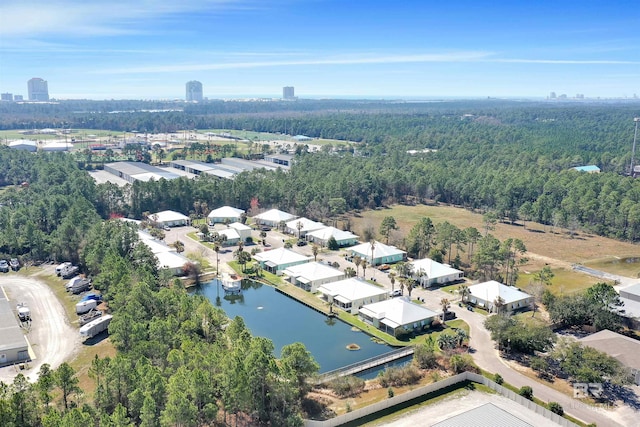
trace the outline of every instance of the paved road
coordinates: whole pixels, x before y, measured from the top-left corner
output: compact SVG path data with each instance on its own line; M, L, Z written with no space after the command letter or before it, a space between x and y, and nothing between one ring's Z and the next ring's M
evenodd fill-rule
M533 388L534 396L546 402L555 401L561 404L567 413L588 423L594 422L599 426L629 426L638 425L638 422L631 410L618 410L607 414L603 409L583 404L580 400L574 399L543 384L535 381L511 368L499 357L499 353L490 337L489 333L483 326L484 316L478 313L469 311L464 307L460 307L456 304L452 304L452 309L458 317L470 325L470 344L474 360L479 367L490 372L499 373L505 381L519 388L525 385L529 385ZM426 291L444 296L445 292L437 291ZM613 419L624 419L622 424Z
M488 331L483 326L484 316L457 306L454 302L455 297L438 289L430 290L415 288L412 293L412 297L424 299L426 307L440 312L440 300L447 297L452 303L452 309L458 317L470 325L470 345L473 350L473 358L478 366L490 372L498 373L509 383L517 387L529 385L533 388L535 396L544 401L555 401L560 403L568 414L587 422L594 422L599 426L639 426L638 413L627 407L619 408L613 412L583 404L580 400L574 399L543 384L536 382L513 369L500 358ZM167 232L166 242L170 243L180 238L185 244L186 252L195 252L207 257L215 266L215 252L186 237L186 233L192 231L193 227L179 227ZM318 261L338 262L340 270L349 267L355 268L355 264L345 260L341 253L330 251L322 251L318 256ZM374 280L391 291L390 275L368 267L365 274L360 267L358 274ZM292 237L273 230L267 233L266 241L268 246L256 245L261 250L282 247L284 240ZM237 247L230 247L228 252L220 255L221 270L226 267L222 264L233 259L232 253ZM293 247L294 251L312 256L311 245L300 247ZM259 232L253 231L254 241L259 242ZM250 245L245 250L251 250ZM394 288L398 289L398 282Z
M0 284L8 295L11 305L21 302L26 303L30 309L32 318L31 327L26 336L31 345L36 358L29 364L29 370L22 373L32 381L37 380L37 374L42 364L47 363L54 369L64 362L71 360L80 348L80 337L77 329L71 326L64 309L49 287L44 283L32 278L11 273L0 275ZM17 373L13 367L0 368L0 381L11 382Z

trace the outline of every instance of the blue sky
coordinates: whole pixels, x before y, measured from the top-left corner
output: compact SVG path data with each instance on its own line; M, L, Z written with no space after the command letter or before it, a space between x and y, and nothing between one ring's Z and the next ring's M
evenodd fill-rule
M183 98L185 81L200 80L208 98L279 97L283 86L294 86L299 97L519 97L545 97L552 91L570 96L580 93L588 97L630 97L640 93L640 18L637 1L555 0L517 1L347 0L1 0L0 5L0 91L27 95L26 81L33 76L47 79L52 98L129 99Z

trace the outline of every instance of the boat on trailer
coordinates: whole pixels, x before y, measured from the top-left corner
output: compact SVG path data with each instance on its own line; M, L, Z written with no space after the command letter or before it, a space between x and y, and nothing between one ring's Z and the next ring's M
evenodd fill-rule
M239 294L242 290L241 285L242 281L242 277L234 273L232 274L227 273L223 273L221 278L219 278L223 289L226 293L233 294Z

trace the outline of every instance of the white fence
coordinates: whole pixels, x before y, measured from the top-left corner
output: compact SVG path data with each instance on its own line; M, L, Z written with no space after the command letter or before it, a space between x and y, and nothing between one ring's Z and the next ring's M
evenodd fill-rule
M576 424L566 419L496 383L481 375L469 372L465 372L437 382L402 394L368 406L325 421L305 420L305 427L333 427L342 425L393 407L465 381L470 381L482 384L494 390L500 394L520 404L554 422L563 427L578 427Z

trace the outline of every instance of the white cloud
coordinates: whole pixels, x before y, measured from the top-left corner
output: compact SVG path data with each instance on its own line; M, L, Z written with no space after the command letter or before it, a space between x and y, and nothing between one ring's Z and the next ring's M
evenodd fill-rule
M145 73L165 73L241 69L289 66L320 65L342 65L375 64L414 63L445 62L464 62L477 61L487 58L490 54L486 52L475 52L457 52L433 54L380 55L366 55L358 54L337 56L321 58L307 58L267 61L256 61L217 63L164 65L158 64L147 66L139 67L104 69L94 72L98 74L122 74Z
M145 0L139 1L117 0L92 0L88 1L70 0L4 0L0 5L0 38L20 38L26 36L33 38L50 35L83 36L107 36L143 33L145 24L159 18L168 19L177 14L206 10L210 12L249 7L249 0Z

